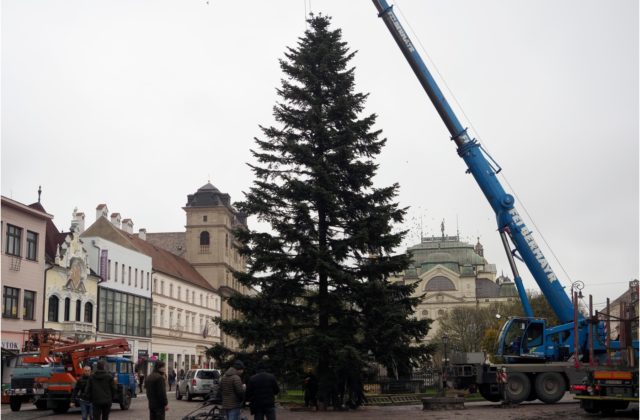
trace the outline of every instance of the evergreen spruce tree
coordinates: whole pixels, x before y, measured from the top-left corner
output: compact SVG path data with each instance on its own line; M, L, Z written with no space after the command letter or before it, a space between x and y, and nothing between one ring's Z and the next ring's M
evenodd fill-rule
M373 130L376 115L361 116L367 95L354 92L354 68L347 67L354 54L341 39L341 31L330 29L330 17L310 16L308 29L295 48L288 48L280 65L286 77L277 92L281 99L273 109L278 127L261 127L264 139L255 139L258 148L252 152L257 163L251 166L256 178L244 201L236 204L239 210L271 226L271 232L236 230L241 255L247 259L248 271L233 273L241 283L256 290L256 295L233 295L227 302L242 315L237 320L218 320L224 332L238 338L248 360L269 356L272 369L281 376L300 377L304 369L315 369L320 383L319 397L327 404L341 405L346 398L345 383L350 387L352 401L357 400L357 387L363 366L373 359L400 374L409 372L412 362L426 357L431 348L414 343L429 331L429 321L412 318L418 298L411 298L414 287L389 282L389 276L405 269L410 261L408 255L393 255L406 232L394 232L394 225L402 222L405 211L393 202L399 185L377 188L371 183L378 167L374 160L385 143L380 130ZM218 344L210 353L218 357L228 356L229 350Z

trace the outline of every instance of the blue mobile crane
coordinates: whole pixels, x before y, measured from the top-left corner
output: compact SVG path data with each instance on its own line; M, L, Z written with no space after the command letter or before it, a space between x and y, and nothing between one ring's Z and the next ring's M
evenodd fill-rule
M598 357L609 351L620 350L620 341L612 341L606 347L604 325L575 314L573 304L533 236L515 207L515 198L504 190L497 176L501 169L498 165L462 125L450 106L394 12L392 7L384 0L372 0L377 10L440 116L457 147L457 152L467 166L467 172L473 176L487 199L496 216L498 229L513 275L525 316L510 318L504 325L499 336L498 353L506 362L508 372L507 397L512 403L538 398L547 403L557 402L581 373L572 371L568 360L577 348L581 349L580 356L585 360L590 331L592 335L594 355ZM547 327L544 319L534 317L515 259L521 260L525 264L558 318L560 325L553 327ZM476 383L485 398L496 401L500 399L493 369L479 374ZM638 341L633 341L633 347L637 355Z

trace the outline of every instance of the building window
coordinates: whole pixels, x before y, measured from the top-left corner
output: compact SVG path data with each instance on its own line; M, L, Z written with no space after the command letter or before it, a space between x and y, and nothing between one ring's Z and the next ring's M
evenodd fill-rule
M56 295L50 297L48 301L49 305L48 310L48 321L53 322L58 322L58 315L59 299Z
M121 269L121 281L123 285L125 281L125 266L126 265L122 264Z
M187 288L185 291L185 302L188 302L189 300L189 291Z
M144 289L144 270L140 270L140 285L141 289Z
M170 284L169 287L169 295L172 299L173 297L173 284Z
M87 323L92 323L93 313L93 306L91 302L86 302L84 308L84 322Z
M153 280L153 292L156 293L157 293L157 280L155 277Z
M70 319L70 298L65 298L64 313L64 321L69 321Z
M207 215L203 215L203 222L207 222L208 221L208 217Z
M191 302L193 304L195 304L195 291L192 291Z
M128 268L128 284L130 287L131 283L131 279L132 269L130 265Z
M209 252L210 238L209 232L205 231L202 231L200 235L200 253L207 253Z
M192 315L191 320L191 324L192 330L190 331L195 332L196 325L195 322L195 315Z
M118 282L118 264L119 263L115 262L114 273L114 281Z
M155 326L157 325L157 308L154 307L153 310L153 321L152 325Z
M160 292L163 296L164 294L164 280L162 280L161 283L161 292Z
M136 268L134 272L134 287L137 287L138 285L138 269Z
M81 309L82 305L81 300L77 300L76 303L76 315L75 320L78 322L82 321L81 320Z
M12 318L18 318L18 311L19 293L20 289L4 286L3 299L3 317Z
M27 290L25 290L23 300L23 319L28 320L35 320L35 300L36 292Z
M116 291L108 289L101 289L99 295L99 300L98 307L99 311L98 322L98 330L107 333L147 337L151 337L151 321L152 307L151 300L146 298Z
M177 291L177 299L180 300L182 299L181 292L181 286L178 286Z
M37 233L31 231L27 231L27 240L26 238L27 246L27 253L26 258L33 261L37 260L38 235Z
M111 280L111 261L109 258L108 262L107 273L107 279L110 280Z
M147 272L146 275L146 290L149 290L150 285L149 276L149 272Z
M21 255L21 244L22 228L7 224L7 231L6 235L7 239L6 253L10 255L19 256ZM16 311L16 317L17 315L17 309Z
M200 297L200 306L203 306L203 295L201 292Z
M164 310L160 310L160 326L163 327L164 327Z

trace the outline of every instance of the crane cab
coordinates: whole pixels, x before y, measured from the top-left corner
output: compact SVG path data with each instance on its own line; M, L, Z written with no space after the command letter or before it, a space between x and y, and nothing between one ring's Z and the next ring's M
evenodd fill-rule
M540 318L516 317L510 317L502 328L499 336L498 349L497 355L503 357L507 363L528 362L544 362L547 357L546 350L546 339L545 335L546 325L545 320Z

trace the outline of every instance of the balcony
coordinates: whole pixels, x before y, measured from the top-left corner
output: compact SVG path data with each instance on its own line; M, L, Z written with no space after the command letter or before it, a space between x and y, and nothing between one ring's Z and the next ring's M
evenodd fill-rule
M93 334L95 331L95 326L91 323L82 322L74 321L68 321L63 323L62 330L67 333Z

